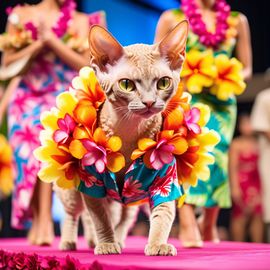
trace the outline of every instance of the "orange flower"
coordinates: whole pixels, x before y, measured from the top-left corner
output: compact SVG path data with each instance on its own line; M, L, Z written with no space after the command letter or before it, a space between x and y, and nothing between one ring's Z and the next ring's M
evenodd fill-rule
M172 130L164 130L159 132L157 136L157 142L149 138L143 138L138 141L138 149L134 150L131 156L131 159L134 160L144 155L143 159L146 166L153 169L161 169L164 164L168 164L172 162L174 157L173 155L178 155L182 154L187 150L188 146L186 139L182 137L179 133L176 133Z
M121 170L125 165L125 160L123 155L119 151L122 145L121 139L117 136L113 136L107 139L105 133L101 128L97 128L93 135L93 141L88 139L82 139L82 143L86 151L86 152L83 156L78 158L82 158L82 164L85 166L89 166L94 165L99 173L103 173L106 167L113 172L117 172Z
M96 78L94 71L89 67L84 67L79 71L79 76L75 77L72 81L72 86L76 91L76 97L81 101L83 100L85 103L86 99L95 109L98 109L101 104L105 101L105 95Z

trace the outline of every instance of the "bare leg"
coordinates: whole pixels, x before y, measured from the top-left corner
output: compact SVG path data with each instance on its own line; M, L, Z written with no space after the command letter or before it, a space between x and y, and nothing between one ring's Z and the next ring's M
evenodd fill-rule
M195 215L193 206L188 204L184 204L180 209L179 207L180 228L180 236L181 242L183 247L189 248L196 247L202 247L203 245L199 229Z
M139 208L138 206L122 206L122 212L121 219L119 223L116 227L116 233L115 233L117 241L120 243L121 247L124 247L126 238L130 229L135 222Z
M90 248L94 248L96 246L97 242L97 238L95 229L92 218L91 218L90 214L86 208L85 208L82 213L81 217L84 231L84 236Z
M96 229L97 236L98 242L95 248L95 254L117 254L121 253L121 249L119 244L115 240L113 227L112 223L110 219L106 208L108 203L106 199L99 199L88 196L83 194L83 198L85 202L87 208L91 216Z
M38 195L38 191L39 187L38 183L36 183L33 194L32 199L30 203L30 205L32 212L33 217L32 218L32 224L27 236L27 238L30 243L31 244L35 245L37 240L38 226L38 210L39 206Z
M38 179L39 190L38 195L39 206L38 213L38 223L37 244L40 245L49 245L52 243L54 236L54 231L52 217L51 213L52 203L52 185L41 181Z
M169 256L173 256L177 254L176 248L172 245L167 243L169 235L175 216L175 201L163 203L155 207L152 211L150 219L150 229L149 234L148 243L145 248L145 255L152 256L158 255Z
M205 212L203 218L202 230L203 238L204 241L211 241L217 243L219 243L220 242L218 234L217 225L217 221L219 213L220 208L218 207L212 207L210 208L205 208Z
M247 217L243 215L239 215L241 216L233 217L231 219L231 230L232 240L235 241L241 242L245 241L246 229L245 230L247 222Z
M250 230L250 235L252 242L256 242L259 243L263 242L264 228L262 219L261 215L256 215L255 213L255 215L251 217Z

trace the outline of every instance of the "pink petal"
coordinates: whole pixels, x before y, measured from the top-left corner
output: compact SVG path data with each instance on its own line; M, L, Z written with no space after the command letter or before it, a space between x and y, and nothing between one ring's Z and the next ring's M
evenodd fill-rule
M150 158L150 162L154 169L158 169L157 170L162 168L163 164L164 165L159 156L159 152L158 150L154 150L151 155Z
M190 112L190 118L191 122L196 123L199 121L200 115L200 111L199 109L195 107L196 108L192 108Z
M171 152L167 152L163 151L159 153L159 157L161 161L165 164L168 164L172 162L174 157Z
M87 139L83 139L82 142L83 146L89 151L94 151L99 148L97 147L99 146L95 145L97 144Z
M82 161L83 166L90 166L94 164L96 162L97 158L97 157L94 152L90 152L88 153L87 153L83 156Z
M97 170L99 173L103 173L105 169L105 164L103 160L101 159L100 159L95 162L95 166Z
M163 151L169 152L173 152L175 148L175 146L173 145L165 144L167 145L162 145L160 148L160 149L163 153Z
M164 163L158 158L156 158L152 163L151 161L151 165L152 165L154 169L159 170L163 167Z
M196 134L199 134L201 131L201 129L199 125L195 123L191 123L193 124L189 124L188 127L188 128Z
M162 145L168 141L165 139L161 139L158 143L156 147L157 148L158 148Z
M68 131L68 129L65 121L63 120L65 119L58 119L57 123L59 128L64 131Z
M56 130L53 135L53 138L56 143L63 142L61 143L65 143L69 136L65 131L60 130Z
M67 128L68 126L69 131L73 131L76 125L76 124L73 118L68 114L66 114L64 118L64 119L66 123Z

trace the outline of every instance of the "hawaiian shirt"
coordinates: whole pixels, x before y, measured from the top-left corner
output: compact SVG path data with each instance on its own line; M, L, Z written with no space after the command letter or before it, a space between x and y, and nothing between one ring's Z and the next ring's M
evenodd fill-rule
M160 204L178 199L184 195L184 190L181 184L179 186L176 167L176 162L175 158L170 164L166 164L159 170L151 169L147 168L143 162L142 158L139 158L133 162L126 173L124 179L124 185L121 195L116 182L116 177L114 173L107 171L100 173L97 172L94 165L85 167L86 172L89 174L86 178L84 176L84 181L81 180L79 185L78 190L90 196L97 198L101 198L108 197L125 204L137 203L142 201L149 200L151 208L155 207Z

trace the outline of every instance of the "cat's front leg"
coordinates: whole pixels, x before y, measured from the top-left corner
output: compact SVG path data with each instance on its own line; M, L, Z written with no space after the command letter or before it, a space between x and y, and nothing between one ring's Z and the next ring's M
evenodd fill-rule
M145 255L152 256L162 255L163 256L175 256L177 253L176 248L172 245L167 243L169 235L175 216L175 200L170 202L166 202L159 205L155 207L152 211L150 218L150 229L149 234L148 243L145 248Z
M103 198L94 198L87 195L83 194L84 201L87 208L93 220L97 235L97 244L94 251L95 254L120 254L121 250L120 245L115 240L113 227L107 209L107 200Z
M134 223L137 216L137 215L139 208L138 206L122 206L121 217L120 222L117 224L115 232L116 238L116 239L120 244L122 248L125 246L125 241L127 237L128 233L130 229Z

